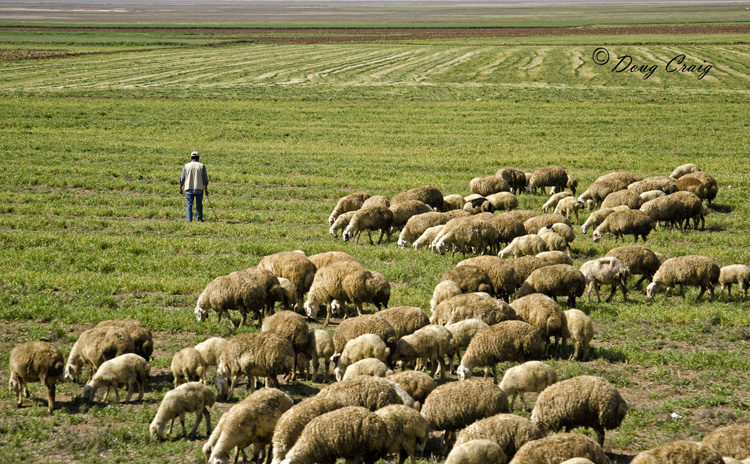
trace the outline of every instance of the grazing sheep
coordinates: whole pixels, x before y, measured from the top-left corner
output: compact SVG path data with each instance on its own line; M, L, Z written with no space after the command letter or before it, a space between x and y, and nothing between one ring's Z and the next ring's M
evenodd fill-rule
M144 382L148 378L150 371L150 366L146 360L137 354L131 353L126 353L102 363L92 378L85 386L83 392L83 397L90 403L94 401L98 389L106 386L107 390L104 400L106 402L109 396L110 388L114 390L116 397L116 402L119 402L118 383L126 383L128 393L124 402L128 402L133 392L134 383L138 385L139 389L139 395L138 400L142 400L144 389Z
M335 399L346 406L357 406L364 407L372 411L391 404L404 404L403 400L399 393L400 386L396 383L390 380L378 377L365 376L362 376L351 379L343 380L330 385L321 390L318 396L324 396Z
M373 195L366 199L362 204L362 208L373 206L382 206L387 208L390 207L390 202L386 196L380 195Z
M498 215L506 218L510 218L518 220L523 223L528 220L538 215L535 212L530 210L514 210Z
M454 370L454 359L458 356L459 363L462 355L461 350L466 349L476 333L489 327L488 324L479 319L472 318L463 320L453 323L448 323L445 327L451 334L451 342L449 352L447 356L448 362L448 368L452 373Z
M691 192L680 191L669 196L677 200L679 200L683 207L683 217L685 222L683 228L687 228L691 218L693 221L693 226L694 230L698 230L698 223L702 222L702 228L705 228L705 217L709 212L709 211L702 202L701 198Z
M430 302L431 311L440 303L454 296L462 294L463 292L457 283L450 280L445 280L438 283L433 291L433 296Z
M256 280L263 287L265 294L265 310L264 314L268 315L273 313L276 301L280 301L282 298L282 293L280 284L277 277L270 270L258 267L252 267L233 273Z
M670 194L676 192L678 189L675 184L675 180L670 177L664 176L654 176L629 184L627 189L639 195L641 195L646 192L653 191L660 191L666 194Z
M387 379L397 383L416 401L422 404L431 391L433 391L437 386L433 378L428 374L420 371L410 370L405 370L388 375Z
M439 189L430 185L425 185L416 187L395 195L391 200L391 206L407 200L416 200L426 204L437 210L441 208L443 203L443 196Z
M339 231L343 234L343 232L348 226L350 222L356 211L349 211L349 212L339 215L330 227L329 232L334 238L338 238Z
M392 209L374 206L376 207L364 208L356 211L343 234L343 238L346 242L356 235L358 244L361 232L367 231L369 241L371 245L374 245L371 234L372 231L380 231L380 235L378 240L378 244L382 243L383 235L387 236L387 240L390 242L392 224L394 219Z
M444 360L446 355L450 352L451 346L451 332L441 325L428 325L416 331L412 334L404 336L398 340L396 347L391 357L392 362L399 363L402 367L410 363L419 359L429 359L432 367L431 375L435 376L439 370L442 379L445 377L445 367Z
M329 225L332 225L337 218L342 214L360 209L366 199L370 198L370 194L363 192L355 192L339 199L331 214L328 219Z
M64 360L62 353L54 344L43 341L32 341L15 346L10 354L9 365L10 370L9 389L18 395L17 407L21 407L23 401L22 393L29 397L27 382L42 382L46 388L48 399L48 411L52 414L55 404L55 391L57 379L63 374Z
M580 269L585 278L588 285L587 300L589 302L592 289L596 290L597 302L601 302L599 290L600 285L611 285L612 289L610 294L606 300L607 304L611 301L618 287L621 289L623 296L623 301L627 301L626 290L627 281L630 276L629 268L621 261L617 258L611 256L588 261L583 264Z
M519 237L527 234L527 233L522 220L517 217L508 215L505 213L486 219L497 231L499 235L498 243L507 244L517 237Z
M229 411L222 416L216 427L203 447L203 453L211 464L227 464L230 452L236 448L236 457L252 444L254 453L258 455L266 446L270 445L276 424L282 414L293 406L293 400L286 394L275 388L264 388L253 393L239 403L235 404Z
M720 268L720 273L718 282L721 286L719 297L722 295L725 287L727 288L728 294L731 297L731 288L732 284L738 284L743 294L743 299L747 297L748 284L750 283L750 267L742 264L735 264L726 266Z
M397 339L414 332L430 323L427 316L420 308L411 306L398 306L377 312L375 316L385 319L395 330Z
M556 302L550 297L541 293L534 293L518 298L510 305L518 318L523 321L528 323L538 330L545 344L545 356L548 352L549 344L549 338L554 336L556 341L560 339L562 335L562 314Z
M645 203L640 207L640 211L645 213L657 224L663 223L666 227L670 228L676 225L682 229L684 221L690 217L685 207L685 204L678 199L674 194L665 196L660 197Z
M640 275L641 279L637 282L636 286L640 286L643 281L650 281L662 263L654 252L645 246L637 245L630 245L628 246L623 246L611 249L606 255L606 257L613 257L618 259L627 266L631 275Z
M565 216L555 213L547 214L532 217L524 222L524 226L528 234L538 234L541 229L552 225L556 223L562 223L570 225L569 221Z
M470 189L470 192L481 195L485 197L499 192L509 192L511 187L502 177L492 175L492 176L472 178L469 185Z
M432 244L435 240L442 232L446 225L442 224L432 227L430 227L414 241L413 248L416 251L427 248L430 248Z
M341 403L334 399L323 396L312 396L304 399L282 414L278 420L274 429L272 440L273 457L272 464L279 464L287 453L293 446L308 423L316 417L320 416L326 413L344 407Z
M491 203L494 211L499 211L510 210L514 209L518 207L518 200L515 195L509 192L500 192L486 196L487 200Z
M550 210L554 210L555 208L562 199L568 197L572 197L573 195L572 193L565 191L552 194L548 200L544 204L541 209L544 213L548 213Z
M175 387L187 382L200 381L205 384L207 382L206 377L207 365L201 354L197 349L190 347L186 347L176 353L173 357L170 368L173 375Z
M307 349L302 353L298 354L298 366L302 366L305 376L305 380L309 380L307 373L308 362L312 360L312 365L313 381L317 381L320 362L319 360L323 359L324 382L326 380L329 369L328 366L331 357L334 353L334 347L332 337L324 330L318 329L309 332L308 337Z
M590 460L586 458L577 457L575 458L569 459L560 464L595 464Z
M504 179L510 187L510 191L515 194L521 193L525 190L527 183L525 173L517 168L507 167L497 171L495 175Z
M632 183L642 179L621 172L614 172L602 176L589 186L589 187L578 199L588 204L591 209L593 209L593 205L601 203L608 195L614 192L626 189Z
M562 433L535 440L530 441L521 447L510 462L510 464L559 464L563 461L578 457L586 458L595 464L609 464L609 460L601 446L583 434L577 433Z
M556 250L542 252L536 255L536 257L544 261L547 265L560 264L564 264L573 265L574 262L570 256L562 251Z
M568 181L568 176L564 169L558 166L548 166L538 169L533 172L529 180L528 184L530 188L535 189L540 188L543 195L546 194L546 187L554 187L558 191L564 190Z
M109 327L113 326L125 329L129 334L134 345L134 352L148 361L151 357L154 348L152 334L151 330L142 322L129 318L121 318L102 321L94 327Z
M513 239L509 245L498 253L499 258L504 258L512 255L515 258L530 255L534 255L547 250L547 244L539 235L533 234L527 234Z
M376 271L371 271L375 284L375 293L371 301L372 304L376 307L378 311L384 308L387 308L390 297L391 289L389 281L385 277L384 275Z
M711 202L716 196L718 192L718 185L715 179L707 173L703 172L695 172L684 175L680 180L684 178L698 180L703 185L704 189L697 190L702 193L701 200L707 200L709 208L711 206Z
M499 385L499 387L511 398L510 407L511 412L516 398L520 397L522 408L526 410L526 403L524 397L525 392L539 393L547 387L557 381L557 375L553 368L543 362L537 361L529 361L520 365L509 368L505 373Z
M219 337L212 337L200 343L194 347L201 355L206 364L206 368L213 366L218 366L219 358L221 352L227 341L225 338Z
M678 179L688 174L696 172L700 172L701 170L696 164L690 163L689 163L676 167L669 177L674 179Z
M519 277L521 283L526 280L531 273L537 269L553 264L540 256L546 256L542 252L536 255L528 255L517 258L509 259L508 262L516 271Z
M387 347L385 343L378 335L372 334L363 334L347 342L342 352L339 356L335 355L331 360L336 362L336 367L334 371L337 382L341 380L349 366L360 360L368 358L375 358L384 363L391 354L391 350Z
M374 334L380 337L392 351L395 347L397 339L395 330L386 320L375 315L364 315L342 321L335 330L333 337L334 349L334 353L338 354L342 353L347 342L364 334Z
M740 460L747 460L750 456L750 424L741 424L737 425L732 425L718 428L704 437L702 441L705 444L710 446L719 452L722 456L731 457Z
M620 206L613 208L603 208L592 212L582 226L582 233L586 234L589 229L594 229L598 227L610 214L616 211L623 211L629 209L627 206Z
M638 209L643 205L643 201L639 194L628 189L625 189L610 193L602 202L601 208L613 208L618 206L625 205L630 209Z
M460 432L457 437L456 446L475 440L489 440L499 445L508 458L512 458L523 445L531 441L543 438L541 431L529 419L512 414L503 413L485 418L473 423Z
M365 358L355 362L349 366L347 368L341 380L346 380L361 376L365 376L386 377L394 372L386 366L386 364L378 359L374 358Z
M451 323L455 323L467 319L476 318L481 320L487 324L492 325L502 321L516 319L516 315L510 306L503 301L493 299L491 296L485 293L472 293L466 294L458 295L447 300L436 306L430 319L431 323L443 325Z
M586 280L581 271L571 265L563 264L556 264L543 267L533 271L520 287L517 293L518 298L534 293L541 293L554 298L560 296L567 297L567 302L569 307L575 307L575 299L583 294L586 284Z
M477 439L453 447L448 455L444 464L505 464L509 461L499 445L493 441Z
M354 304L358 315L362 315L362 307L365 302L372 301L376 291L376 282L371 272L359 263L351 261L338 261L319 269L315 276L306 301L304 307L308 317L315 319L322 305L326 305L327 312L325 326L329 324L331 313L331 303L335 298L343 303L350 302Z
M298 301L302 301L305 293L310 289L316 271L316 267L304 253L297 251L285 251L266 256L258 263L257 267L271 271L277 277L282 277L287 279L293 284L297 291L297 297Z
M647 287L646 294L647 298L653 298L661 287L665 287L667 296L675 286L680 285L680 295L684 298L684 286L688 285L700 287L700 291L695 301L699 301L707 289L710 294L710 300L714 299L714 289L719 279L720 269L713 259L698 255L689 255L668 259L662 264L654 275L652 282Z
M432 250L443 254L450 249L454 255L457 250L465 254L469 252L479 253L492 252L499 242L499 234L495 228L484 217L478 216L473 216L468 218L457 218L449 221L438 235L430 246Z
M447 271L441 276L441 281L451 281L456 283L461 289L463 293L482 292L493 294L494 292L493 286L489 276L483 268L472 265L466 265L462 266L458 266Z
M553 230L562 237L569 243L575 241L575 233L572 226L568 223L554 223L550 226L547 226L547 228L551 228Z
M567 220L571 220L571 216L575 216L575 223L578 224L579 220L578 211L583 209L586 205L581 201L573 196L569 196L561 199L558 203L554 209L554 214L558 214L564 216Z
M545 242L548 251L564 251L570 254L570 247L567 241L561 236L551 228L546 227L539 230L538 234Z
M491 294L499 298L503 298L507 302L516 291L522 282L514 268L500 257L494 256L479 256L466 259L458 263L456 267L467 266L474 266L484 270L489 278L492 285L492 289Z
M680 440L668 443L653 449L641 452L631 461L631 464L725 464L721 454L716 450L704 443Z
M546 347L542 338L538 331L528 323L520 321L504 321L479 332L473 337L461 360L461 364L458 369L458 376L461 381L472 377L474 367L487 367L492 369L495 382L497 382L497 372L496 365L501 362L525 362L531 360L538 360L545 356Z
M403 405L390 405L379 409L374 413L382 419L388 430L388 434L391 438L387 448L387 454L399 454L399 464L403 464L408 456L412 464L416 464L415 455L417 449L423 449L426 443L430 430L430 425L426 419L417 411L413 408Z
M660 190L650 190L640 194L640 196L643 201L643 203L645 203L652 200L663 197L667 195L664 191Z
M309 328L307 322L304 317L292 311L283 310L267 317L263 321L261 328L262 332L269 332L287 340L291 343L295 358L291 380L296 378L297 365L296 360L298 354L307 352L309 337Z
M485 197L481 196L476 198L466 197L465 199L465 203L463 207L463 211L468 213L471 215L477 215L481 213L491 213L494 211L492 203Z
M574 352L571 358L581 361L585 361L589 359L590 343L594 335L594 330L593 323L590 317L578 309L573 308L563 311L562 324L562 347L564 348L568 339L572 340L574 347Z
M210 414L208 409L214 405L216 397L211 388L199 382L188 382L166 393L161 401L156 415L150 425L149 430L152 438L158 437L164 440L164 428L169 421L170 425L167 435L171 435L175 418L179 418L182 428L183 436L186 436L185 419L185 413L196 413L196 421L190 432L190 436L195 434L203 417L205 417L207 435L211 435L211 427Z
M425 212L427 213L418 214L410 217L404 226L399 236L398 243L399 247L404 248L409 242L414 240L424 234L427 229L444 224L450 220L448 215L440 212Z
M70 378L77 382L84 365L91 365L89 379L91 379L101 364L108 360L126 353L134 353L134 346L132 340L126 330L118 327L101 327L83 331L71 350L65 368L65 378Z
M334 262L341 261L349 261L360 262L351 255L345 252L341 251L330 251L313 255L308 258L310 262L314 265L315 271Z
M530 419L545 433L559 431L564 428L568 430L578 427L590 427L596 432L600 447L604 443L605 431L617 428L625 417L628 411L628 406L614 386L602 378L584 375L575 377L552 384L539 394Z
M373 464L387 453L389 444L391 441L387 426L379 416L365 408L354 406L348 406L326 413L311 420L305 427L294 445L288 452L281 464L300 464L333 463L338 458L344 458L348 462L363 462Z
M415 200L407 200L393 205L389 208L393 215L392 226L392 230L399 230L403 229L405 225L411 217L426 213L434 212L433 208L423 202Z
M257 320L261 319L266 300L265 290L257 280L237 273L217 277L210 282L199 296L194 311L195 316L198 322L202 322L208 318L208 311L212 309L217 312L219 322L223 315L232 323L228 310L232 309L240 311L241 319L237 326L242 326L246 325L247 312L252 312Z
M278 280L280 288L280 299L281 307L285 310L303 311L303 309L301 300L299 300L296 286L288 279L281 276Z
M636 242L640 235L645 243L647 235L654 229L654 222L649 215L639 210L633 210L629 209L622 211L616 211L611 214L594 230L593 237L594 242L600 241L603 235L607 233L612 233L615 237L615 242L620 237L624 242L624 235L633 235Z
M463 196L458 194L452 194L444 197L442 206L439 211L445 212L455 210L461 210L465 203Z

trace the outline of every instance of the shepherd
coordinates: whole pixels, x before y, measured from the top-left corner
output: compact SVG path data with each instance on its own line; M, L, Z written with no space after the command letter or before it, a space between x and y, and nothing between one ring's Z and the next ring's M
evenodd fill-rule
M179 181L179 191L181 195L186 193L186 213L187 221L191 223L193 216L192 206L195 201L196 206L196 220L203 223L203 197L204 191L207 198L209 194L208 189L208 179L205 165L199 162L199 152L193 151L191 154L191 162L184 165Z

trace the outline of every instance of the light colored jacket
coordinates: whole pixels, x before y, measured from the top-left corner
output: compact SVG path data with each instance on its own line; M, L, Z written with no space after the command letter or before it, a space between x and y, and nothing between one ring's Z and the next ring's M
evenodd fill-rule
M184 186L185 190L203 190L207 183L206 181L205 166L201 163L197 161L191 161L184 166L181 178L184 179Z

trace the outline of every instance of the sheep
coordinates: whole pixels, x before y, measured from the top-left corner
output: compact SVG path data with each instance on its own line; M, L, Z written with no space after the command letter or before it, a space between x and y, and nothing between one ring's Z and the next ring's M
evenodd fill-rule
M119 383L126 383L128 392L125 401L128 402L133 392L134 382L139 386L139 395L138 400L142 400L144 389L144 382L148 378L150 371L150 366L146 360L137 354L131 353L125 353L101 364L91 380L84 386L83 393L83 397L90 403L94 401L98 389L106 386L107 389L104 401L106 402L108 398L110 389L114 390L116 398L116 402L119 402L119 395L117 387Z
M445 377L445 367L444 360L446 355L450 352L451 346L451 332L441 325L427 325L414 332L399 339L395 349L391 357L392 362L399 363L402 367L418 359L429 359L432 367L431 375L435 376L439 370L442 379Z
M397 339L410 334L429 324L429 318L420 308L411 306L398 306L377 312L375 316L385 319L395 330Z
M410 217L404 226L400 234L397 242L399 247L404 248L410 242L421 236L429 228L445 224L449 220L448 215L440 212L425 212L427 213L418 214Z
M468 218L459 218L449 221L438 235L430 246L432 250L443 254L450 249L454 255L456 251L461 251L464 255L468 252L482 253L494 250L499 240L499 234L492 224L482 217L475 216Z
M556 432L564 428L571 430L576 427L590 427L596 432L599 445L603 447L605 436L605 431L617 428L622 422L628 411L628 405L614 386L600 377L583 375L564 380L551 385L541 392L538 397L530 418L544 433L551 432Z
M455 210L461 210L465 203L463 196L458 194L448 195L443 197L443 204L440 209L440 211L445 212Z
M349 212L339 215L335 221L329 228L329 232L332 237L337 238L340 231L343 235L343 232L348 226L350 222L356 211L349 211Z
M266 256L258 263L257 267L269 270L278 277L282 277L290 280L296 289L298 301L303 301L304 294L308 292L312 284L314 276L316 272L316 267L308 257L304 253L297 251L285 251Z
M470 192L481 195L485 197L499 192L509 192L511 188L509 184L501 177L493 175L485 177L476 177L472 179L469 184Z
M101 327L91 329L83 332L75 343L69 354L65 369L65 378L70 378L78 382L83 365L91 365L89 379L91 379L101 364L106 361L122 354L134 352L134 346L129 334L126 330L118 327Z
M589 229L595 229L605 220L607 216L616 211L623 211L629 209L626 205L622 205L614 208L603 208L595 211L591 213L591 214L583 224L581 229L583 234L586 234Z
M528 184L532 189L541 188L542 194L546 194L546 187L555 187L557 192L565 189L568 181L568 176L564 169L558 166L547 166L538 169L533 172L529 180Z
M448 368L452 373L454 370L454 358L457 356L460 362L461 354L461 350L467 348L472 338L480 331L490 327L487 323L479 319L471 318L447 324L445 327L451 334L451 342L449 351L447 355L448 363Z
M622 211L616 211L609 215L593 232L593 242L599 242L605 233L612 233L615 237L615 242L619 238L624 239L624 235L633 235L636 242L640 235L645 243L647 235L654 229L654 222L650 216L639 210L633 210L630 209Z
M426 398L437 386L433 378L428 374L420 371L410 370L405 370L387 375L387 379L397 383L417 402L422 405Z
M722 456L718 451L704 443L681 440L662 445L656 448L641 452L631 461L631 464L724 464Z
M341 261L349 261L360 262L351 255L345 252L341 251L330 251L313 255L308 258L310 262L314 265L316 271L321 268L330 264L334 262Z
M637 282L636 286L640 287L641 283L646 280L650 281L661 264L660 260L654 252L645 246L637 245L631 245L627 246L623 246L611 249L606 255L606 257L614 257L618 259L626 265L631 275L640 275L641 279Z
M698 190L704 195L700 198L707 201L710 208L712 201L716 196L718 192L718 185L715 179L707 173L700 171L702 172L695 172L687 174L680 179L681 181L683 178L692 179L697 179L706 188Z
M397 339L395 330L386 320L375 315L364 315L342 321L335 330L333 337L334 349L334 353L341 355L347 342L364 334L374 334L380 337L392 351L395 347Z
M556 223L562 223L570 225L569 221L565 216L555 213L531 217L524 222L524 226L528 234L537 234L541 229L552 225Z
M526 410L526 403L524 397L524 392L531 392L538 393L557 381L557 374L551 366L539 361L529 361L520 365L509 368L505 373L499 385L499 386L511 400L510 405L510 410L512 411L516 398L520 397L522 408Z
M305 427L294 445L288 452L281 464L299 464L332 463L338 458L344 458L348 462L363 462L373 464L387 453L389 444L391 441L387 426L379 416L364 408L356 406L348 406L326 413L311 420Z
M174 380L174 386L177 387L183 383L195 381L200 381L205 384L207 383L206 375L207 365L201 354L197 349L190 347L186 347L176 353L173 357L170 367Z
M586 280L581 271L571 265L563 264L556 264L543 267L533 271L520 287L517 293L518 298L534 293L542 293L551 297L566 296L569 307L575 307L575 299L583 294L586 284Z
M463 266L475 266L485 271L492 285L492 290L491 294L499 298L503 298L507 302L512 294L513 295L522 282L514 268L501 258L496 256L479 256L463 260L456 265L457 268Z
M148 361L151 357L154 348L153 341L152 332L145 324L140 321L129 318L120 318L109 320L101 321L94 327L106 327L115 326L125 329L129 334L134 344L134 352Z
M366 199L363 203L361 208L366 208L372 206L380 206L388 208L390 207L390 202L386 196L380 195L373 195Z
M389 208L392 213L393 217L391 228L392 231L403 229L405 225L411 217L425 213L434 212L432 208L423 202L415 200L407 200L393 205Z
M539 230L538 234L545 242L547 246L547 251L565 251L570 254L570 247L567 241L563 237L558 234L553 229L545 227Z
M529 441L520 448L509 464L559 464L564 461L574 458L586 458L594 464L609 464L609 460L601 446L583 434L577 433L562 433L535 440Z
M685 227L689 226L689 220L693 219L694 227L693 225L694 230L698 230L698 223L702 221L702 228L705 228L705 217L709 211L703 204L701 199L695 194L690 192L680 191L669 196L680 201L684 208L684 213Z
M561 199L558 203L554 209L554 214L558 214L564 217L568 220L570 220L571 216L575 216L575 223L578 224L579 220L578 211L584 208L585 204L581 201L574 197L570 196Z
M443 201L443 196L439 189L430 185L425 185L416 187L395 195L391 200L391 206L407 200L417 200L422 202L437 210L442 207Z
M684 298L684 285L699 286L701 290L695 300L699 302L706 290L710 292L710 300L714 299L714 289L719 279L720 269L713 259L698 255L688 255L668 259L661 265L654 275L652 282L646 288L646 297L652 300L661 287L666 287L666 294L670 293L673 287L680 285L680 295Z
M567 254L562 251L557 250L549 251L538 253L535 257L544 261L546 265L561 264L566 264L573 265L573 261L571 257Z
M278 420L274 429L272 440L273 457L272 464L279 464L287 453L293 446L308 423L316 417L320 416L326 413L344 407L341 403L335 399L322 396L312 396L304 399L282 414Z
M441 281L453 281L460 287L463 293L482 292L493 294L494 292L493 286L489 276L483 268L472 265L465 265L455 267L445 272L441 277Z
M547 354L549 346L549 338L554 336L557 342L562 335L562 314L556 302L548 296L540 293L533 293L528 295L518 298L510 305L518 318L523 321L531 325L539 332L545 345L545 355Z
M639 194L627 189L623 189L609 194L602 202L601 208L613 208L617 206L625 205L632 209L638 209L643 205L643 201Z
M357 406L364 407L373 411L385 406L392 404L404 404L403 400L398 391L399 385L392 381L384 378L368 376L362 376L351 379L343 380L327 386L321 390L318 396L324 396L335 399L346 406Z
M237 327L246 325L247 313L252 311L258 321L262 318L261 313L265 305L266 299L265 290L257 280L235 273L217 277L210 282L199 296L196 305L194 312L197 321L202 322L208 318L208 311L212 309L217 312L219 322L223 315L234 324L229 315L228 309L239 310L241 317Z
M391 354L391 350L379 336L374 334L364 334L348 341L340 355L334 355L331 360L335 362L336 366L334 370L335 376L337 381L341 381L349 365L366 358L375 358L383 362L386 361Z
M434 309L430 320L432 324L438 324L443 325L458 322L466 319L477 318L490 325L506 320L515 319L516 315L508 304L502 301L493 299L490 295L483 293L471 293L456 296L442 302Z
M273 313L276 301L281 301L282 297L282 292L280 284L277 277L271 270L259 267L253 267L232 273L251 278L257 281L263 288L265 292L265 302L264 306L265 310L264 314L268 315Z
M188 382L166 393L160 404L156 414L149 427L151 437L164 439L164 428L167 422L171 423L167 434L171 435L175 418L179 418L182 428L183 436L187 435L185 425L185 414L193 412L196 414L196 421L190 432L191 436L195 434L204 416L206 421L206 432L210 437L211 429L210 413L208 409L215 404L216 396L211 388L199 382Z
M302 311L302 304L298 297L298 293L296 287L288 278L280 277L278 280L280 288L280 299L281 307L286 310Z
M660 191L666 194L670 194L676 192L678 189L675 184L675 180L670 177L664 176L654 176L656 177L651 177L629 184L626 189L641 196L643 193L651 191Z
M728 294L731 298L731 288L732 284L738 284L738 285L742 291L743 299L747 298L748 285L750 282L750 267L742 264L735 264L721 267L718 282L721 287L719 297L722 295L725 287L727 288Z
M317 381L320 362L320 359L323 359L324 382L326 380L329 369L328 366L331 357L334 353L333 341L330 335L324 330L318 329L309 332L307 345L305 350L297 355L297 367L301 366L305 376L305 380L309 380L307 375L308 369L308 363L312 360L312 365L313 381Z
M501 259L511 255L515 258L530 255L534 255L547 250L547 244L538 234L530 234L514 238L508 246L500 251L498 255Z
M390 298L391 288L389 282L382 273L375 271L371 271L375 284L375 293L371 301L372 304L376 307L378 311L384 308L387 308Z
M643 203L653 200L657 198L663 197L667 195L664 191L660 190L650 190L645 192L644 192L639 195L643 201Z
M239 403L235 404L229 411L222 416L217 425L202 449L204 455L211 464L225 464L229 459L229 453L236 448L236 458L247 447L252 444L253 451L256 455L265 449L265 445L270 445L276 424L282 414L292 407L293 401L289 396L275 388L264 388L253 393Z
M477 215L481 213L492 213L494 210L492 204L486 197L480 196L476 198L466 197L465 199L465 203L462 209L463 211L468 213L471 215Z
M588 261L581 265L580 271L584 276L588 285L587 301L590 301L591 293L592 289L596 290L597 302L601 303L599 288L600 285L612 285L611 293L606 300L607 304L612 300L618 287L621 289L623 296L623 301L627 301L626 290L626 285L630 275L629 268L621 261L617 258L611 256Z
M444 464L506 464L508 461L500 446L493 441L477 439L453 447L448 455Z
M360 209L365 200L369 198L371 194L364 192L355 192L339 199L331 214L328 219L329 225L332 225L337 218L342 214Z
M506 244L511 242L514 238L522 236L527 234L526 230L521 219L513 216L509 216L505 214L502 214L492 217L486 220L498 231L498 243Z
M230 339L221 352L218 365L216 383L219 395L224 395L228 398L232 397L234 388L242 375L248 376L248 390L253 389L254 377L259 376L266 377L266 383L278 388L277 376L291 372L294 361L294 353L291 343L287 340L269 332L261 333L248 333L240 334Z
M55 392L57 379L62 375L65 361L61 352L54 344L44 341L32 341L15 346L10 354L9 363L10 372L9 383L9 389L18 395L17 407L22 407L22 393L29 397L27 382L41 382L47 390L49 414L53 412L55 405Z
M339 261L323 267L316 273L306 301L304 307L309 318L315 319L322 305L326 305L327 309L325 325L329 324L331 313L331 302L335 299L345 302L350 302L354 304L358 315L361 315L364 302L372 301L376 291L376 281L371 272L358 263L350 261Z
M514 210L498 215L507 218L519 219L522 223L538 215L534 211L526 210Z
M747 460L750 456L750 424L741 424L721 427L713 431L704 437L702 441L705 444L710 446L719 452L722 456L731 457L740 460Z
M438 304L454 296L462 294L463 292L458 284L451 280L446 280L438 283L433 290L433 296L430 302L430 308L432 312Z
M385 363L375 358L365 358L359 360L348 366L341 380L351 379L360 376L366 376L385 377L393 372Z
M296 379L297 364L296 359L298 354L306 352L308 347L309 335L309 330L307 322L304 317L292 311L284 310L267 317L263 321L261 328L262 332L269 332L287 340L291 343L295 358L291 379Z
M549 265L552 263L538 256L544 256L545 251L534 255L528 255L517 258L509 259L508 262L516 271L519 277L519 281L522 283L535 270Z
M442 232L446 225L438 225L433 227L430 227L414 241L413 246L414 251L430 247L437 237Z
M501 413L476 421L457 434L456 447L475 440L489 440L499 445L507 457L511 459L523 445L531 441L543 438L541 431L529 419L512 414Z
M592 209L593 205L601 203L609 194L617 191L626 189L628 185L636 181L636 178L625 173L611 173L601 177L594 182L589 187L578 199L589 205L589 208Z
M511 193L517 194L524 191L526 187L526 177L524 172L518 169L510 167L506 167L497 171L495 175L504 179L509 184Z
M499 192L486 196L487 200L492 204L494 212L495 211L511 210L518 207L518 200L515 195L509 192Z
M573 359L584 361L589 360L590 343L594 335L594 329L592 319L582 311L572 308L562 312L562 347L564 348L568 339L572 340L574 347Z
M415 455L417 449L423 449L430 432L430 426L426 419L418 412L414 409L403 405L391 405L378 409L375 413L386 425L390 438L387 449L387 454L399 454L399 464L403 464L408 456L412 464L416 464Z
M525 362L531 360L539 360L545 355L546 349L543 339L537 330L528 323L520 321L504 321L479 332L472 339L461 360L461 364L458 369L458 376L461 381L471 377L475 367L488 367L492 369L495 382L497 382L497 372L496 365L501 362Z
M675 168L674 171L668 176L676 180L688 174L696 172L700 172L701 170L696 164L692 163L688 163Z
M605 174L596 179L595 182L617 182L625 185L626 186L644 179L640 178L642 177L635 176L626 172L617 171Z
M344 241L348 241L355 236L357 237L357 243L359 243L360 232L367 231L369 241L372 246L374 244L372 238L371 231L380 231L380 235L378 241L379 245L385 235L390 243L391 231L394 218L392 210L388 208L375 206L375 207L364 208L356 211L349 224L343 234Z
M221 351L227 342L226 338L218 337L212 337L194 346L197 351L198 350L206 364L206 368L218 365L219 357Z
M565 461L560 464L594 464L593 461L589 460L590 459L579 457L575 457L577 458L572 458Z
M554 210L555 208L562 199L568 197L572 197L573 195L572 193L565 191L552 194L548 200L544 204L540 209L545 213L549 212L550 210Z

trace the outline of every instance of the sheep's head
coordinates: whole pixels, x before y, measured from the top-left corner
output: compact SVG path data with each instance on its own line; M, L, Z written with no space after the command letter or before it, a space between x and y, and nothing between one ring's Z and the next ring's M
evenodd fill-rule
M215 380L215 385L217 389L217 393L220 395L228 395L229 386L228 382L225 376L222 375L217 372L217 376Z
M207 319L208 315L208 311L197 305L194 311L195 316L198 322L202 322Z
M163 439L163 428L165 424L157 424L156 422L152 422L149 428L151 437L153 438L156 437Z
M333 214L330 217L329 215L328 221L329 225L332 225L334 222L336 218Z
M83 395L84 399L86 399L89 404L93 402L95 398L97 389L94 385L88 384L86 386L85 384L83 391Z
M398 246L401 248L405 248L408 243L407 241L401 238L399 238L398 241Z
M66 364L64 378L73 380L77 380L78 376L78 371L79 367L72 363Z
M334 370L334 374L336 379L336 381L341 381L345 372L345 369L337 366Z
M309 297L307 301L304 304L305 313L307 314L308 318L315 319L320 309L320 306L316 299Z
M598 242L601 240L602 236L601 230L600 232L599 229L596 229L593 233L593 242Z
M659 285L655 282L651 282L647 287L646 290L646 294L647 298L652 298L655 296L659 289Z
M457 373L459 380L465 380L472 377L472 369L462 364L457 368Z

